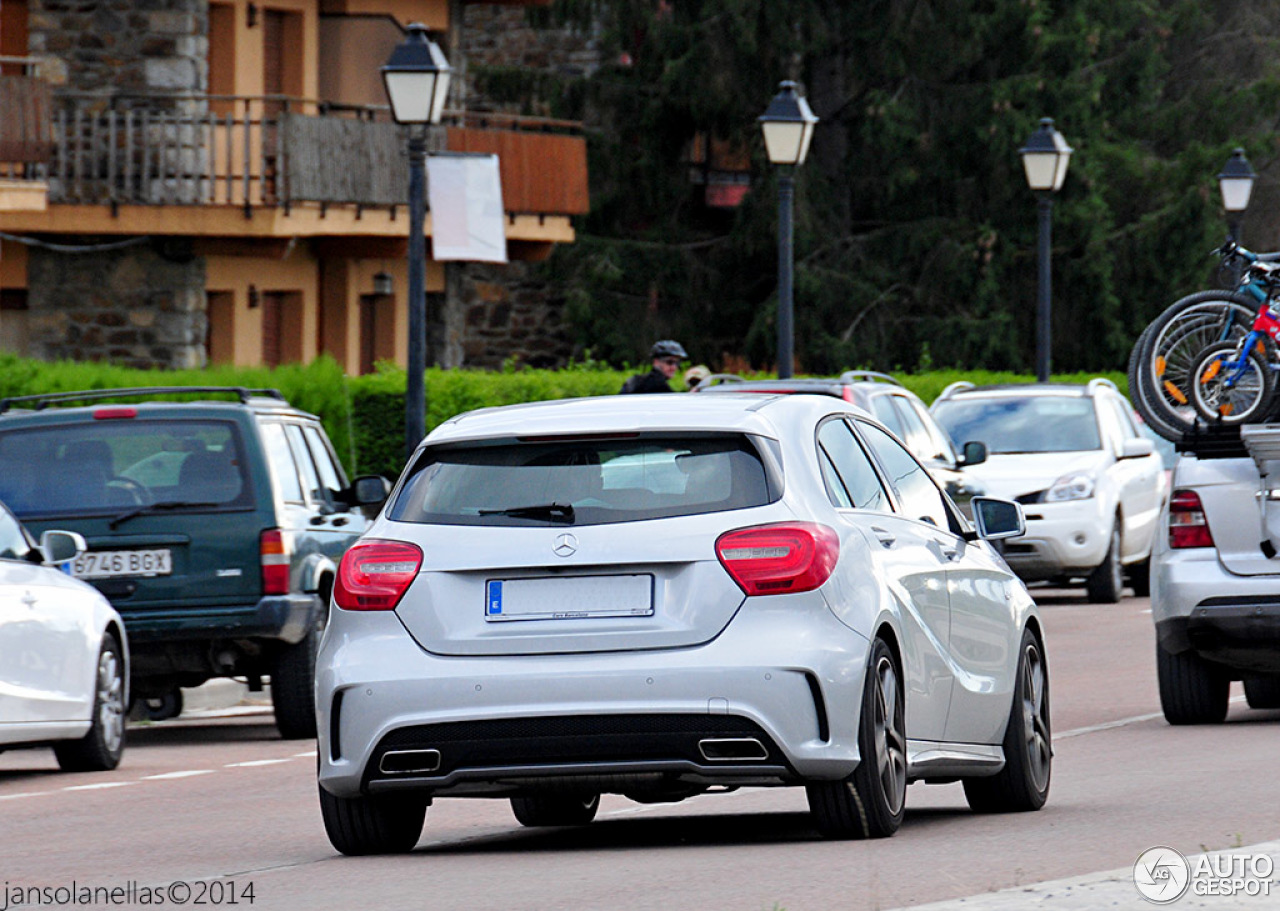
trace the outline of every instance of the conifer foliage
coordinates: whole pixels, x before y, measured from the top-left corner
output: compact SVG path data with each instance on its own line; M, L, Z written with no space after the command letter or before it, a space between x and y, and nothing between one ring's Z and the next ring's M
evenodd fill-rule
M1053 364L1055 371L1122 368L1136 334L1173 299L1216 282L1209 253L1226 231L1214 178L1234 147L1244 146L1260 179L1246 226L1246 243L1261 250L1280 246L1271 209L1280 197L1268 178L1280 105L1279 2L1170 0L558 0L548 19L598 31L605 63L571 93L589 127L592 211L580 226L578 243L558 249L545 274L562 287L579 343L600 359L637 362L651 338L679 337L698 361L769 368L774 358L777 194L756 121L783 78L798 80L820 122L808 161L797 174L795 299L797 370L822 374L857 367L908 370L928 366L1027 370L1034 361L1036 206L1016 153L1044 116L1050 116L1076 151L1053 213ZM689 163L692 142L709 136L749 155L750 191L736 208L709 208Z

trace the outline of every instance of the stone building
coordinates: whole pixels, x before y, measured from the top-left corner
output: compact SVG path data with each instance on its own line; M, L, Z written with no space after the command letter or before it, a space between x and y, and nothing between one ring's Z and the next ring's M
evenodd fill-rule
M431 216L427 216L428 361L446 366L496 366L512 356L531 363L560 363L570 350L556 301L529 280L522 266L575 239L572 218L587 211L586 153L580 125L485 105L469 79L469 29L475 29L477 61L515 54L512 41L526 48L535 67L569 52L525 30L526 8L548 6L547 0L0 0L0 349L51 359L101 360L137 366L270 365L332 355L350 373L368 372L382 359L406 363L407 181L403 138L389 119L379 71L411 20L430 27L456 71L444 123L431 131L432 149L497 153L500 164L508 265L476 265L432 259ZM579 38L578 58L573 66L590 66L590 44Z

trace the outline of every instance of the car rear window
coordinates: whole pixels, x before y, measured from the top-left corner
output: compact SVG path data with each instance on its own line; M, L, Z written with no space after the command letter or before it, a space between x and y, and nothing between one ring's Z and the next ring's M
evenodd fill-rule
M752 441L740 434L649 436L637 434L624 439L509 440L433 447L422 452L386 515L404 522L473 525L603 524L708 513L761 506L780 494Z
M237 427L228 421L133 420L98 421L41 428L16 429L0 433L0 498L20 517L108 512L140 506L207 503L207 507L238 507L253 502Z
M1015 397L958 399L936 403L933 415L954 440L982 440L992 454L1063 452L1101 449L1100 433L1092 399L1083 397L1051 395Z

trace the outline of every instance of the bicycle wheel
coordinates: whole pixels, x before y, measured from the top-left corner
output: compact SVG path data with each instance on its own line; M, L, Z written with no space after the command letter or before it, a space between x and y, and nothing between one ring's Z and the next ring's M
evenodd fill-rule
M1147 329L1145 342L1138 356L1131 385L1131 396L1145 418L1160 435L1175 441L1192 428L1197 416L1191 397L1191 368L1205 348L1217 342L1238 340L1249 332L1257 306L1251 298L1235 292L1201 291L1183 298L1168 307Z
M1236 425L1264 420L1272 408L1275 379L1268 365L1265 349L1260 354L1261 343L1252 347L1248 352L1241 352L1239 342L1226 341L1212 344L1200 354L1191 369L1192 402L1196 412L1207 421L1229 425ZM1244 358L1242 368L1236 366Z
M1182 432L1180 426L1169 424L1162 420L1160 414L1148 405L1144 392L1144 387L1139 377L1139 367L1150 338L1152 326L1148 325L1140 334L1133 346L1127 363L1128 389L1129 397L1136 410L1148 427L1162 437L1172 441L1178 439Z

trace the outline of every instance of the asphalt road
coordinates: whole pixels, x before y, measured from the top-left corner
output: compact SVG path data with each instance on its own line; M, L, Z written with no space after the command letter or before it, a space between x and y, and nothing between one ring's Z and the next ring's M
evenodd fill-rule
M324 834L315 796L313 741L280 741L267 712L131 726L126 760L113 774L58 774L51 751L11 751L0 758L0 911L16 905L13 890L120 887L125 898L78 907L132 907L158 895L164 904L219 905L269 909L423 908L428 909L735 909L771 911L887 909L955 899L1131 866L1145 849L1164 844L1187 854L1259 844L1280 838L1280 776L1274 774L1279 713L1248 710L1237 690L1228 722L1218 727L1172 728L1160 717L1148 601L1130 598L1115 606L1088 606L1078 592L1037 591L1047 629L1056 753L1050 803L1039 813L981 817L968 811L960 785L912 785L906 818L897 837L873 842L829 842L815 836L802 789L746 790L653 807L606 796L596 823L582 829L530 830L517 825L506 801L442 800L429 810L423 838L412 855L390 858L344 858L334 852ZM1128 883L1119 898L1046 907L1151 908ZM1051 889L1013 894L1011 907L1030 907ZM1273 908L1280 899L1258 899L1229 907ZM979 897L958 907L987 907Z

